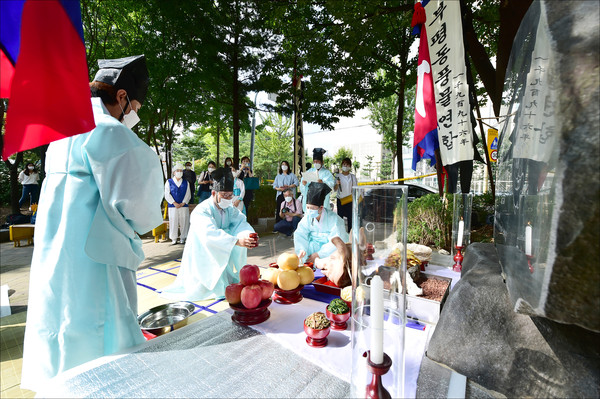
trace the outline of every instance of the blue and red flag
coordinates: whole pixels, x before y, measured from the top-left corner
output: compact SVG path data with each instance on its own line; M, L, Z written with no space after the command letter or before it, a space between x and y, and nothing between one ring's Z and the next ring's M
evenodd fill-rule
M413 155L412 169L416 171L416 164L422 159L431 159L431 166L436 164L435 151L439 148L437 124L437 116L432 73L427 36L426 27L424 23L426 18L424 9L422 3L415 3L415 10L412 23L414 33L420 29L420 36L415 103L414 130Z
M12 154L40 146L64 138L92 130L95 126L91 103L87 64L79 0L12 0L0 2L0 97L9 99L2 156L5 160Z

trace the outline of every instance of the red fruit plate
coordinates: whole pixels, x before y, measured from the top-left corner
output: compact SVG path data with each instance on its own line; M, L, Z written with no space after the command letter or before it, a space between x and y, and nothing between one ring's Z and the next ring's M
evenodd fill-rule
M338 296L340 296L341 292L341 288L336 285L330 281L325 276L316 280L312 283L317 291Z
M304 285L299 285L298 287L292 290L283 290L275 286L273 297L274 301L280 304L292 304L300 302L303 298L303 297L300 291L303 289Z
M246 326L251 325L259 324L267 320L270 316L270 312L268 308L273 301L270 299L266 299L261 301L257 307L253 309L249 309L245 307L241 304L229 304L229 306L235 311L231 318L237 324Z

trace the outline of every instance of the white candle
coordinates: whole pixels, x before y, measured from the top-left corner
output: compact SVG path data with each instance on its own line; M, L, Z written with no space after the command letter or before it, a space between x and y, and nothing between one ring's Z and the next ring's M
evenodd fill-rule
M376 274L371 281L371 307L370 311L371 321L371 341L370 358L372 363L377 364L383 364L383 324L384 320L383 307L383 282L380 276Z
M464 231L464 221L460 219L459 224L457 239L457 243L456 246L458 247L462 247Z
M532 225L528 224L525 229L525 252L527 256L532 256Z

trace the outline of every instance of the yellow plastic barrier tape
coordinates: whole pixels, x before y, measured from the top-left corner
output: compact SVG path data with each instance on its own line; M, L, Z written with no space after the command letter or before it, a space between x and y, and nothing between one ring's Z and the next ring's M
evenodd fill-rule
M436 174L437 173L432 173L430 174L400 179L388 180L369 182L359 182L358 184L359 186L366 185L376 185L385 184L403 181L412 180L418 179L426 177L435 176Z

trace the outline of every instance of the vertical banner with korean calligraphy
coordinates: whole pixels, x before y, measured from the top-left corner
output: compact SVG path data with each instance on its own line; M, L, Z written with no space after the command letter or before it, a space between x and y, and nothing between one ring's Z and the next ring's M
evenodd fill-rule
M536 36L536 43L531 56L531 67L527 75L523 98L515 119L516 127L516 137L514 138L513 157L529 159L542 162L547 162L554 144L554 131L555 127L553 122L555 98L555 92L556 78L551 67L553 64L551 56L547 22L545 13L541 13Z
M303 97L302 76L294 76L293 84L294 98L294 163L293 170L295 174L299 176L305 169L305 158L302 119L302 103Z
M437 109L439 146L443 165L449 165L473 159L473 130L470 117L469 92L467 81L467 71L465 63L462 24L460 10L460 2L455 0L431 0L425 4L427 30L429 34L429 46Z

